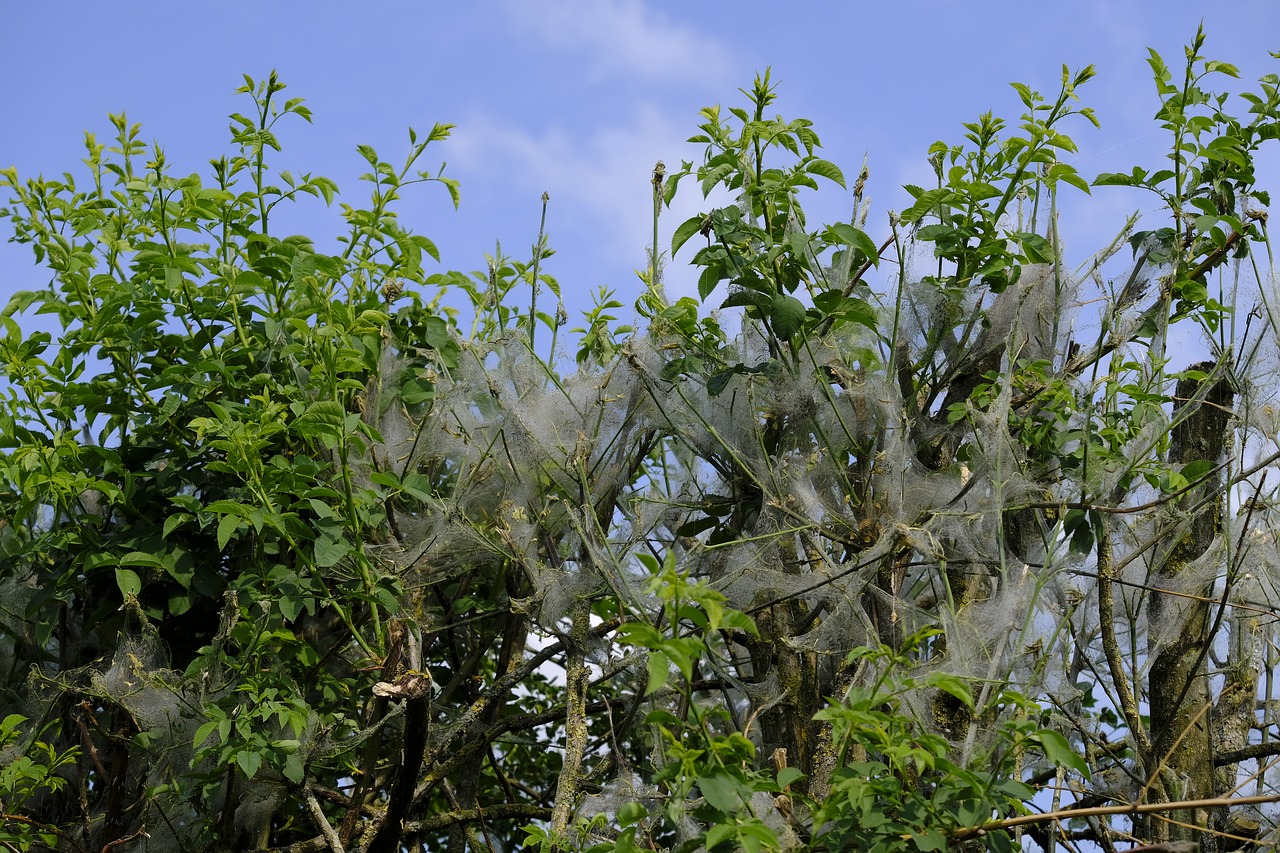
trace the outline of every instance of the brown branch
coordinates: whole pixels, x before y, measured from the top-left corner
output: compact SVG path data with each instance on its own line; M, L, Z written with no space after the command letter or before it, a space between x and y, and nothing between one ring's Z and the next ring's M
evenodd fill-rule
M514 687L526 679L541 666L565 650L566 643L562 640L549 645L497 680L452 724L439 742L433 744L426 758L427 765L435 764L454 743L469 734L487 708ZM592 627L589 636L600 636L616 629L623 622L618 616Z
M552 811L550 808L525 803L506 803L481 808L463 809L456 809L438 814L420 821L410 821L405 824L405 832L416 833L442 829L458 823L486 820L550 820Z
M1220 600L1216 597L1210 597L1168 589L1150 584L1113 577L1111 583L1144 591L1148 593L1158 594L1190 601L1214 603ZM1240 599L1236 599L1229 602L1232 608L1259 616L1275 616L1277 611L1275 607ZM1078 577L1091 578L1097 578L1097 573L1078 569L1069 569L1070 573Z
M353 808L353 798L339 790L325 786L317 782L312 781L307 783L307 787L320 799L348 809ZM359 811L371 815L381 813L381 809L366 803L361 806Z
M567 712L564 708L510 719L501 719L471 737L486 708L543 664L549 661L566 648L562 639L546 647L504 676L496 680L455 722L440 742L432 744L422 766L426 768L415 789L413 803L420 803L429 791L464 762L475 760L474 755L504 732L538 725L540 717L548 720L560 718ZM622 620L616 617L591 628L588 636L600 636L616 629ZM588 713L608 708L608 700L587 705Z
M1128 507L1118 507L1078 501L1056 502L1031 502L1018 506L1013 509L1056 509L1060 508L1090 510L1105 514L1130 514L1160 507L1174 499L1182 496L1204 483L1206 478L1217 474L1230 464L1229 461L1220 463L1208 471L1203 476L1179 490L1146 503ZM1236 485L1255 473L1268 468L1280 459L1280 451L1271 454L1233 477L1229 485Z
M1212 252L1199 264L1187 274L1187 280L1195 280L1212 270L1243 236L1239 231L1233 230L1222 246L1217 248Z
M468 741L456 747L445 762L430 767L423 775L415 792L415 802L419 802L434 785L447 777L461 766L476 760L474 755L491 744L501 735L513 731L525 730L566 717L566 707L560 706L547 711L510 718L503 718ZM586 705L586 713L593 714L611 709L613 705L626 705L625 700L618 698L596 700Z
M1017 816L957 830L951 837L958 840L975 837L988 832L1051 821L1081 817L1116 815L1157 814L1172 811L1218 808L1229 808L1234 806L1280 802L1280 793L1256 796L1212 798L1160 803L1147 803L1085 808L1068 808L1051 812Z
M534 728L566 717L567 708L562 705L544 711L515 716L502 719L484 733L489 736L479 740L490 743L497 735ZM619 697L594 700L584 706L586 714L595 714L609 710L615 705L627 705L626 699ZM465 745L460 751L466 751Z
M121 845L126 844L139 838L148 838L152 837L145 831L145 825L133 833L110 842L102 847L100 853L107 853L113 848Z
M0 812L0 826L8 822L12 822L24 824L35 828L41 832L46 832L55 835L61 840L65 840L67 838L61 829L56 826L42 822L27 816L4 812Z
M328 849L328 843L324 835L320 835L313 838L282 847L267 848L264 853L321 853Z
M304 787L302 791L308 810L332 853L345 853L342 841L325 815L313 791L308 787Z
M1142 722L1138 706L1129 685L1115 632L1112 590L1113 569L1109 535L1104 529L1097 531L1097 566L1099 619L1103 648L1118 697L1119 705L1144 761L1148 761L1152 753L1152 745Z
M394 853L400 848L403 822L415 797L415 786L425 753L431 712L430 682L424 689L424 694L406 700L405 716L405 728L400 759L400 768L389 796L388 806L380 827L367 848L367 853ZM338 838L334 836L329 840L333 853L343 853L340 845L333 847Z
M590 601L584 596L579 599L574 613L572 635L566 667L566 713L564 754L556 788L555 805L550 826L553 835L560 835L568 829L581 781L581 767L588 740L586 697L589 678L585 658L590 620Z
M97 721L92 711L89 701L85 700L80 703L80 708L84 711L84 715L77 715L76 720L85 746L85 750L101 779L105 780L109 778L107 772L102 764L96 747L88 730L86 718L93 723L95 727L105 735L106 733Z
M1280 754L1280 741L1273 741L1265 743L1250 744L1238 749L1216 755L1213 760L1214 766L1221 766L1238 763L1246 760L1272 757Z

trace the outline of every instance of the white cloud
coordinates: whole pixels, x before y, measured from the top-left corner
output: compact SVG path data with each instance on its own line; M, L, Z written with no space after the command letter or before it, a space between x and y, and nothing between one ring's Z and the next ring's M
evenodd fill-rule
M635 107L632 118L624 124L601 127L585 135L558 128L537 132L482 116L463 122L453 139L454 162L464 170L514 176L528 193L549 192L554 220L575 220L579 225L570 229L631 269L644 267L646 247L652 242L652 202L651 177L656 161L664 160L669 175L677 171L682 160L699 161L701 153L686 142L689 126L669 120L657 106L644 102ZM727 196L703 200L694 177L686 178L671 210L663 209L660 231L660 247L666 249L675 226L699 211L728 203ZM673 298L693 292L693 282L673 281L671 274L683 280L685 263L668 265L668 295ZM693 250L687 246L681 253L681 263L692 256Z
M553 3L537 3L526 0L511 0L506 5L510 22L524 34L531 36L546 47L582 51L589 56L592 76L597 79L612 76L634 77L647 80L699 78L716 82L725 77L730 67L729 53L718 40L673 21L641 0L559 0Z

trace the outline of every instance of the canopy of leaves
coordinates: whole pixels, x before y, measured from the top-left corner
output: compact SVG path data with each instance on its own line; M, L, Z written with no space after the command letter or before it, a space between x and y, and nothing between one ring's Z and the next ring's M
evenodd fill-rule
M274 75L240 88L251 110L230 117L231 153L182 178L121 114L108 144L86 135L86 172L48 180L0 170L8 229L50 275L49 288L15 294L0 318L0 691L0 840L12 849L510 850L940 850L960 843L997 851L1130 838L1231 849L1270 831L1274 801L1277 532L1269 472L1278 460L1275 367L1280 339L1263 190L1255 186L1254 155L1280 128L1280 78L1263 77L1239 119L1210 84L1235 69L1203 57L1198 33L1180 78L1151 54L1169 163L1086 181L1071 164L1073 129L1097 120L1076 98L1094 70L1067 71L1052 100L1015 84L1025 114L1012 124L988 113L928 152L938 180L870 238L865 167L850 186L808 121L766 117L776 95L767 73L745 92L747 106L704 109L694 142L703 158L653 172L654 244L630 326L617 325L621 303L604 288L572 338L541 230L526 262L495 255L480 273L428 272L437 247L399 222L395 204L414 183L435 183L458 205L459 185L418 162L448 140L449 125L414 133L403 165L362 146L370 201L340 208L348 229L334 248L278 231L281 205L339 198L332 180L277 168L277 122L312 118ZM1069 269L1057 215L1058 192L1103 194L1118 185L1158 197L1160 222L1129 221L1115 242ZM666 299L657 218L687 178L738 198L676 225L670 249L698 268L698 298ZM814 191L851 193L851 221L810 227L801 202ZM1200 330L1205 358L1180 364L1166 343L1180 327Z

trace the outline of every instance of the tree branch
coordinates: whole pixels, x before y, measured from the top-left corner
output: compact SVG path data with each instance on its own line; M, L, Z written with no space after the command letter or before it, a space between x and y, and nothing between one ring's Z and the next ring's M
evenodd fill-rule
M1255 796L1214 798L1158 803L1128 804L1087 808L1067 808L1058 811L1016 816L973 827L966 827L955 832L952 838L958 840L975 837L992 831L1052 821L1082 817L1114 815L1156 814L1172 811L1219 808L1229 808L1237 806L1280 802L1280 793Z
M552 809L531 804L517 803L508 803L479 808L450 810L419 821L407 821L403 827L407 833L417 833L442 829L459 823L483 820L551 820Z
M1097 531L1098 606L1103 648L1118 696L1120 709L1132 734L1144 761L1150 760L1152 747L1127 678L1115 632L1114 617L1114 603L1112 595L1113 568L1109 534L1105 529Z
M325 815L313 791L308 787L304 787L302 792L309 811L332 853L345 853L343 843Z
M566 671L566 705L565 746L561 769L557 782L555 801L550 828L553 835L558 836L567 830L577 796L582 762L588 739L585 700L589 677L585 661L585 651L590 621L590 600L584 596L577 601L573 618L573 626Z
M1272 741L1265 743L1250 744L1235 750L1224 752L1214 756L1213 761L1214 766L1221 766L1238 763L1245 760L1266 758L1280 755L1280 741Z

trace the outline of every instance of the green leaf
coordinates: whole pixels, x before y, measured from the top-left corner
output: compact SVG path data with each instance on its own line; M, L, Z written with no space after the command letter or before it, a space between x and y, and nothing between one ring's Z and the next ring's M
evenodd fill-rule
M130 569L116 568L115 573L117 584L122 594L135 596L141 591L142 583L137 573Z
M288 755L281 770L282 774L288 779L295 784L301 784L305 777L305 770L301 756L296 752Z
M732 289L720 306L722 308L747 306L762 311L766 311L772 303L774 293L762 291L739 286Z
M953 674L938 672L933 672L925 680L926 684L952 696L961 702L968 708L974 708L974 698L968 685L964 679Z
M333 400L320 400L306 407L302 414L296 418L293 424L294 429L302 436L310 438L319 438L331 447L344 435L346 422L346 413L341 404Z
M159 557L153 554L138 551L134 551L127 554L120 558L119 563L124 566L141 566L160 569L166 569L164 561Z
M698 776L698 785L706 801L720 812L727 814L732 813L738 808L741 794L749 798L750 793L740 781L726 774L714 773L714 774Z
M1092 549L1095 541L1094 534L1094 528L1088 515L1085 511L1078 509L1073 509L1068 511L1064 519L1064 530L1070 537L1070 552L1080 554L1088 554Z
M1017 779L1008 778L999 780L993 785L992 790L1002 794L1011 800L1020 801L1029 800L1035 796L1036 789Z
M1014 853L1014 848L1011 837L1007 831L1003 830L999 830L992 832L988 832L985 838L988 849L993 853Z
M706 268L699 277L698 286L698 292L701 299L705 301L723 278L721 267L717 264Z
M315 557L316 565L320 568L328 568L336 565L349 553L353 551L352 546L344 535L333 536L326 531L315 541Z
M623 642L642 648L656 649L663 641L663 635L653 626L645 622L636 621L625 623L618 627L617 633Z
M1089 767L1084 758L1074 751L1064 736L1054 730L1045 728L1038 731L1035 738L1041 745L1044 750L1046 756L1054 765L1075 770L1085 777L1089 778Z
M734 837L737 828L734 824L728 823L719 823L709 828L706 834L704 847L707 851L714 850L717 846Z
M1181 474L1184 479L1189 482L1194 482L1207 474L1216 467L1213 463L1207 460L1199 460L1186 464L1181 470Z
M173 592L168 596L167 603L168 610L170 615L177 616L181 615L189 611L192 605L192 597L189 593L183 592Z
M249 513L250 507L245 504L229 500L222 500L216 500L208 504L205 508L208 512L223 514L229 513L241 518Z
M1239 78L1239 71L1236 66L1225 62L1214 60L1205 60L1204 65L1205 73L1220 73L1233 78Z
M692 680L692 668L695 658L699 657L703 647L700 639L694 638L686 638L684 639L671 639L664 642L664 653L684 678L686 682Z
M707 379L706 387L709 394L713 397L719 396L725 389L733 377L742 372L739 365L737 367L717 372ZM690 534L680 534L683 535L692 535Z
M303 598L286 595L280 598L277 603L281 614L287 622L292 622L296 620L303 610Z
M259 752L243 751L236 753L235 759L237 764L248 779L252 780L256 775L262 763L262 756Z
M162 537L167 538L179 526L193 519L193 516L188 513L173 513L165 521L163 528Z
M922 192L914 204L901 214L901 219L904 223L913 224L930 214L937 215L939 211L949 209L956 197L955 192L948 188L937 188Z
M673 234L671 248L671 256L674 257L682 246L695 234L700 231L706 218L703 214L697 214L679 225Z
M879 260L878 248L873 241L864 231L846 223L836 223L828 228L825 234L829 242L839 242L863 253L874 265L878 266Z
M805 306L795 297L785 294L778 294L774 299L770 309L769 315L774 333L782 340L789 340L801 329L806 313Z
M1198 303L1205 301L1208 297L1208 290L1205 283L1197 280L1184 279L1174 283L1171 288L1174 295L1180 299Z
M430 501L433 491L430 478L421 474L413 473L404 478L402 484L404 491L411 496L421 501Z
M777 772L777 782L780 788L785 788L806 775L802 771L794 767L785 767Z
M623 803L618 809L617 814L617 818L619 826L626 827L637 823L649 816L648 810L642 803L633 800Z
M936 223L920 227L916 232L917 239L927 242L933 242L950 239L954 237L956 233L956 229L948 225L936 224Z
M645 696L651 695L664 687L670 675L669 658L661 651L651 651L647 659L647 666L648 680L645 692Z
M1101 173L1093 181L1093 186L1136 186L1140 184L1133 176L1122 173Z
M226 549L227 544L231 538L242 525L243 521L235 515L225 515L219 520L217 536L219 550L221 551Z
M35 302L45 297L47 294L36 291L18 291L11 296L3 311L3 317L9 317L16 313L21 314Z
M947 840L945 835L940 831L936 829L930 829L923 832L915 834L913 839L916 849L924 852L945 850L947 847Z
M1090 194L1089 184L1078 174L1074 167L1069 164L1058 162L1049 167L1045 176L1052 180L1059 180Z
M759 629L755 622L750 615L738 610L732 609L725 609L723 617L723 625L727 628L736 628L754 636L759 634Z
M751 821L739 824L738 829L740 841L743 849L747 853L760 853L765 850L772 851L780 849L777 833L757 818Z
M199 748L207 739L219 726L219 720L212 720L201 725L195 734L193 742L193 748Z
M29 719L25 716L18 713L11 713L5 717L3 721L0 721L0 734L6 737L10 736L16 728ZM0 746L4 746L8 743L0 739Z
M1030 263L1042 264L1052 262L1054 255L1053 245L1046 238L1041 235L1029 232L1012 232L1012 236L1018 239L1025 255Z
M1021 101L1026 107L1030 109L1034 108L1033 94L1029 87L1021 83L1014 82L1010 84L1017 92Z
M846 183L842 170L832 162L822 159L815 159L808 162L805 167L807 172L829 179L845 189Z

